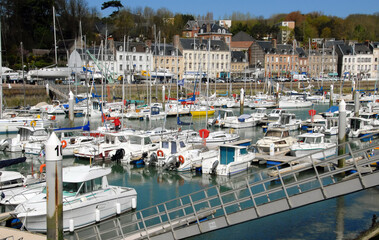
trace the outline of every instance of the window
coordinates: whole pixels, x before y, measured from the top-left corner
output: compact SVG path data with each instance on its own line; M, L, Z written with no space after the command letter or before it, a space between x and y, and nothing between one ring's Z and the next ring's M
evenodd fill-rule
M121 63L119 69L121 72L123 69L123 65Z
M119 60L122 60L122 55L120 55L119 58Z
M136 61L136 56L133 56L133 61Z
M142 56L139 56L139 61L142 61Z

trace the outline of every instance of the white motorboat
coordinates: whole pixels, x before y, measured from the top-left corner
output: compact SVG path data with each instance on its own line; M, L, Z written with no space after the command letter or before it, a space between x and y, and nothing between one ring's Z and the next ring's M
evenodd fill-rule
M262 108L255 108L255 109L251 114L251 115L254 119L258 120L258 123L262 120L267 117L267 110L268 109L260 107Z
M134 134L132 135L128 135L126 144L124 144L109 152L108 156L113 160L120 160L125 163L138 163L139 161L143 162L145 158L149 157L151 153L155 152L158 148L158 144L152 142L150 136L143 134Z
M170 155L176 155L192 148L191 144L187 144L185 140L181 138L167 138L160 141L159 144L157 151L151 154L149 159L146 159L146 163L150 165L154 165L161 166L165 165Z
M243 128L247 128L252 127L257 125L258 121L258 120L254 118L249 114L243 114L242 116L230 118L224 121L224 127L231 128L237 128L235 129Z
M313 103L310 101L309 101L302 99L282 99L284 100L279 100L279 108L306 108L311 107Z
M307 155L312 154L312 158L319 159L327 158L336 154L336 143L329 142L325 141L324 134L320 133L306 133L298 136L298 141L291 146L291 155L298 157L301 157ZM314 154L311 153L317 152L319 152ZM325 150L321 152L320 153L321 150Z
M0 134L7 134L16 133L18 132L18 128L24 126L30 126L38 128L43 128L45 124L44 125L44 120L40 119L41 118L23 117L16 117L7 119L6 118L0 119Z
M208 125L210 126L223 127L225 123L225 121L234 117L235 117L233 110L229 109L220 109L219 108L218 113L215 118L212 118L208 119Z
M0 150L12 152L20 152L25 150L25 148L26 144L31 143L39 143L39 144L48 139L48 133L46 129L44 128L35 127L23 126L24 127L19 127L18 133L16 137L7 139L2 139L0 142Z
M370 135L375 133L379 133L379 127L374 127L369 119L367 119L360 117L350 117L349 120L348 124L349 124L348 132L348 136L351 137L356 138L365 136Z
M90 225L135 208L137 203L137 192L133 188L114 186L108 185L107 175L112 172L110 168L82 166L69 167L63 169L63 231L73 230ZM37 232L46 232L46 191L35 196L24 203L17 206L12 215L21 220L28 231Z
M272 108L277 106L276 101L272 100L260 99L259 100L255 100L251 101L249 105L248 106L253 109L258 108Z
M240 135L232 133L227 133L224 131L216 131L214 132L210 132L208 137L206 139L206 145L210 148L214 148L220 145L224 144L231 143L238 140ZM187 133L188 144L189 143L196 145L200 145L204 143L204 139L200 137L199 133L194 131L192 131Z
M251 163L255 157L255 153L248 151L248 146L242 146L231 144L228 144L219 146L218 154L216 157L205 159L202 163L202 173L209 174L223 175L224 176L231 175L247 170Z
M286 110L278 108L274 109L272 109L270 113L267 116L267 117L268 122L277 122L280 118L280 116L284 113L286 113Z
M135 133L131 131L122 131L113 133L109 132L104 133L103 139L98 139L90 145L78 148L74 152L75 157L89 160L110 159L109 153L113 150L120 149L128 145L128 136Z
M257 141L256 146L258 150L259 153L264 154L270 154L274 155L285 154L289 152L291 147L297 140L289 134L289 130L285 128L271 128L273 129L268 129L263 138Z
M273 128L286 128L292 131L293 130L297 130L299 129L301 124L301 120L300 119L296 119L296 115L292 113L282 113L278 122L269 123L268 125L268 129Z

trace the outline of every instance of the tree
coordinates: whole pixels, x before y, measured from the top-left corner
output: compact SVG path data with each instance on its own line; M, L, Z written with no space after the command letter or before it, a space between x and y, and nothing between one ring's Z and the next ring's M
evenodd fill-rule
M116 15L123 6L121 2L118 0L111 0L113 1L108 1L103 3L101 9L102 10L104 10L110 7L117 8L117 11L112 11L114 12L110 15L112 16Z

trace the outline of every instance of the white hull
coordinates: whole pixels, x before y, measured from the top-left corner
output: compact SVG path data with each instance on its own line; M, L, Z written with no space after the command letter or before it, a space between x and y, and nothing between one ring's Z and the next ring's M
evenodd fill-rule
M10 119L0 119L0 134L4 134L17 133L18 131L18 127L25 126L30 126L30 123L34 120L36 121L36 126L34 127L38 128L43 127L43 121L39 119L34 119L17 118L14 118Z
M279 102L279 108L304 108L311 107L313 103L310 101L305 101L287 100L282 100L280 101Z
M291 155L293 155L297 157L300 157L308 155L314 152L321 151L322 149L323 148L311 149L293 149L292 147L291 151ZM313 159L323 159L324 157L324 153L326 158L332 156L336 154L336 148L329 148L331 149L327 149L321 152L316 153L311 155Z
M73 204L64 204L63 209L63 231L70 231L70 221L73 220L74 229L81 228L96 223L96 210L99 210L99 220L101 221L116 215L117 213L117 205L119 205L120 213L122 213L132 209L132 200L134 197L137 202L137 195L136 190L123 188L124 192L110 200L108 196L104 195L99 198L91 196L84 197L86 200L81 203ZM33 212L27 213L27 217L17 215L25 226L28 231L37 232L46 232L46 207L35 214ZM113 187L110 191L117 191Z

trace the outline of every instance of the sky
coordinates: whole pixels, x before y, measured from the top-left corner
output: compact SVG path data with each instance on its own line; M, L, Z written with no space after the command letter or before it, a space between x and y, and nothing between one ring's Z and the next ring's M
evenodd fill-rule
M314 1L308 0L262 0L216 0L218 1L210 0L140 0L136 1L130 0L120 0L123 5L132 9L139 7L143 8L147 6L155 10L164 7L175 13L191 14L195 16L204 15L208 12L213 12L214 20L222 19L226 16L231 16L232 12L248 13L252 16L262 16L266 18L279 13L289 13L293 11L300 11L303 13L307 13L315 11L319 11L326 15L331 15L344 18L350 14L360 13L361 14L371 14L379 12L378 0L318 0ZM101 5L106 0L87 0L90 7L96 7L103 17L108 15L114 10L110 9L107 11L101 9Z

